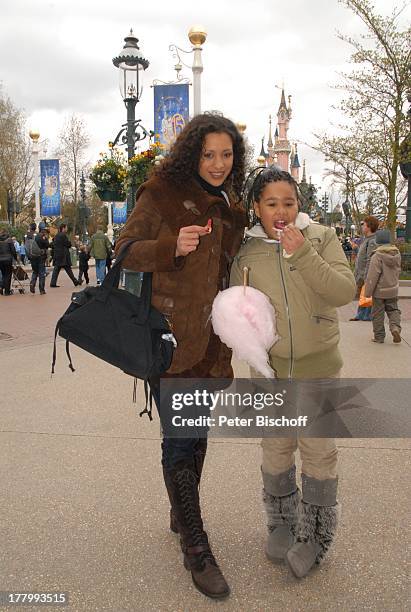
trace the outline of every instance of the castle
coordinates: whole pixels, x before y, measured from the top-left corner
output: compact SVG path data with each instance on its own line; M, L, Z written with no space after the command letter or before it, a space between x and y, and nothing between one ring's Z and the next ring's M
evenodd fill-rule
M284 89L282 88L281 99L277 114L277 125L274 136L274 142L272 136L272 115L269 116L269 133L266 152L264 148L264 136L262 139L261 151L258 160L261 164L268 166L274 164L278 165L282 169L289 172L298 183L306 182L305 160L303 163L303 169L301 181L300 180L300 164L298 155L297 144L291 144L288 138L289 123L292 117L291 100L291 95L288 96L288 106L287 106Z

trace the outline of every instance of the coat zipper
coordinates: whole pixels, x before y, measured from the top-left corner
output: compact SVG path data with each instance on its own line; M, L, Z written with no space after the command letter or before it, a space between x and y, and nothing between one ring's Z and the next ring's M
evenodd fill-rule
M278 245L279 264L282 283L285 300L286 309L288 321L290 337L290 358L289 375L288 377L291 381L293 370L293 358L294 360L293 353L294 353L293 348L293 339L291 321L290 317L289 304L284 277L282 265L281 246L282 245Z

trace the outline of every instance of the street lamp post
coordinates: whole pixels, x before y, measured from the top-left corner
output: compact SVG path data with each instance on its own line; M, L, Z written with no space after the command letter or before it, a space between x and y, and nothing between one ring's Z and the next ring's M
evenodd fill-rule
M350 174L349 167L347 167L346 172L346 199L342 206L345 217L345 235L348 237L350 234L351 215L350 215L349 192L349 182Z
M14 203L11 191L8 188L7 193L7 207L8 221L11 226L15 226L15 210Z
M324 213L324 224L327 225L328 225L328 218L327 214L328 208L328 194L325 192L321 199L323 211Z
M407 152L406 157L404 162L400 163L400 168L403 176L408 182L407 202L406 213L405 236L405 242L411 242L411 162L410 158L411 154L410 150L411 148L411 139L410 135L411 131L411 88L408 92L407 98L410 105L407 113L408 115L410 126L410 131L404 140L404 144L406 148Z
M120 86L120 91L127 110L127 122L124 124L114 140L112 146L116 146L121 138L121 144L126 146L128 160L131 160L135 153L135 143L147 137L151 137L153 133L146 130L141 124L141 119L135 120L135 111L136 105L141 98L143 85L143 72L149 65L149 61L143 57L138 45L138 39L133 35L133 31L131 28L129 35L124 38L125 44L119 55L112 59L114 65L119 68ZM135 204L135 186L132 182L128 189L127 198L127 216L129 216Z
M174 44L169 45L169 50L173 52L178 61L175 67L177 74L177 80L180 80L179 74L183 65L188 68L190 67L181 60L180 53L187 54L194 53L192 68L193 80L193 117L201 113L201 75L203 71L202 56L201 57L202 47L207 37L207 33L204 27L200 25L195 25L190 28L188 35L190 41L192 45L192 49L189 51L182 49Z
M203 71L202 57L201 56L202 46L207 38L207 34L204 27L196 25L190 28L188 35L190 41L193 46L193 51L194 55L192 68L193 76L193 86L194 116L195 116L201 113L201 75Z
M40 211L40 205L39 182L39 142L40 134L38 130L32 130L28 133L32 141L32 152L34 175L34 181L35 203L35 222L38 226L41 220Z
M113 203L111 202L107 202L108 216L107 237L112 244L114 233L112 220L113 218Z
M135 153L135 145L138 141L154 136L154 132L146 130L141 124L141 119L135 120L135 111L136 105L141 98L143 85L143 72L149 65L149 61L143 57L138 44L138 40L133 34L132 28L129 35L124 38L125 44L119 55L112 59L114 65L119 68L120 90L127 112L127 121L123 126L112 143L111 149L119 143L126 146L128 162L132 159ZM142 273L124 269L124 285L129 292L139 295L141 291ZM131 213L135 204L136 189L135 184L132 180L127 190L127 218ZM109 203L109 226L111 225L111 241L113 236L111 219L112 211L111 203Z
M87 218L89 210L86 206L86 202L85 200L86 196L85 183L84 172L82 171L80 182L80 196L81 196L79 208L79 212L80 238L83 243L87 234Z
M356 227L355 224L351 224L350 228L351 232L351 235L350 233L352 240L355 236L355 231Z

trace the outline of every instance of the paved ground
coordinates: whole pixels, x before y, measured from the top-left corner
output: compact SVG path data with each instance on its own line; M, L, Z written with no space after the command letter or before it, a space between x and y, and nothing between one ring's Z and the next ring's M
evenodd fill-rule
M407 540L409 520L409 441L405 439L361 439L339 440L341 523L334 551L328 563L303 581L293 580L284 566L274 566L265 559L263 548L265 529L260 500L259 447L258 440L211 440L201 492L206 520L217 558L231 586L233 595L225 603L208 601L194 589L181 563L178 541L167 529L168 506L160 472L159 425L137 417L132 400L132 379L74 347L72 352L76 373L67 368L63 342L59 342L56 375L50 380L51 344L55 322L67 306L72 288L69 279L61 274L61 287L42 296L29 294L0 297L0 418L0 481L4 487L0 502L0 590L53 590L70 592L70 610L89 612L222 610L261 611L401 611L410 607L407 573ZM345 361L344 376L409 378L411 374L411 300L402 300L403 342L399 345L370 343L371 323L347 322L356 309L354 303L340 310L342 346ZM244 364L235 363L237 375L245 374Z

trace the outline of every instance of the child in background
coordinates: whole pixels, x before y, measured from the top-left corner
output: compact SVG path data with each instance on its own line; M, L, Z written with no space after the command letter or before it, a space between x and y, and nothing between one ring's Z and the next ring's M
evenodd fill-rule
M90 258L90 254L88 252L86 245L82 244L80 247L79 258L79 272L78 281L81 286L82 282L83 273L87 286L89 283L89 279L88 272L89 266L88 262Z
M384 343L385 335L384 317L386 312L389 320L389 327L394 343L401 343L401 312L398 307L399 276L401 269L401 256L397 247L391 244L390 231L385 229L376 231L375 239L377 247L371 256L370 264L365 283L365 297L372 297L372 308L371 313L374 337L372 341L378 343Z
M342 365L342 359L338 348L339 330L336 308L350 302L355 297L356 283L336 233L332 229L312 222L307 214L299 212L298 186L290 174L274 166L261 170L250 188L247 200L250 209L253 205L257 223L246 232L247 240L235 258L231 272L231 285L241 285L243 281L243 269L248 266L250 285L268 296L276 312L277 331L280 338L269 351L269 361L278 378L299 379L331 378L339 376ZM306 575L313 566L324 558L334 538L337 525L337 452L335 440L330 438L291 438L267 437L262 440L263 499L268 519L267 555L272 561L286 560L294 575L300 578ZM302 500L296 483L295 451L299 448L302 461Z
M23 266L25 265L26 253L24 241L23 239L20 244L20 258Z

